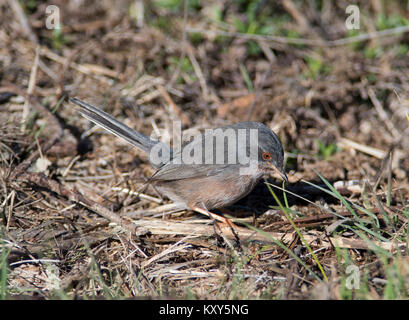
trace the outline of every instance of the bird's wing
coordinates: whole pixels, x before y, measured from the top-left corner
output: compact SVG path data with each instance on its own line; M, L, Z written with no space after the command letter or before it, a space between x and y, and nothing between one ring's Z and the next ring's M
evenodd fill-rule
M213 164L196 164L189 165L168 163L161 167L151 178L152 181L163 181L180 180L185 179L194 178L217 175L223 171L227 168L231 169L231 165L225 164L221 165Z
M239 144L237 138L237 131L234 131L231 139L215 131L210 131L204 134L196 136L191 142L184 145L181 150L173 150L173 155L169 162L164 165L152 176L152 180L177 180L191 178L217 175L222 171L227 169L234 171L244 167L248 166L248 163L240 163L238 149L247 147ZM210 145L207 142L212 141ZM214 138L216 133L217 139ZM237 130L235 127L231 129Z

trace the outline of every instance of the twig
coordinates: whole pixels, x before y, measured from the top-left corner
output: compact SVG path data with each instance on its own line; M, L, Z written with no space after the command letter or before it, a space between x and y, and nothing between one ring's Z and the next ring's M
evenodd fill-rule
M188 235L158 254L154 256L149 259L142 262L142 267L144 268L148 266L153 262L157 260L161 259L165 256L173 252L185 249L186 248L191 246L192 245L183 243L184 240L189 238L192 237Z
M162 205L155 208L150 209L134 211L125 213L128 217L133 218L138 218L142 215L146 217L152 215L159 214L161 215L168 214L185 210L185 207L183 206L179 203L170 203L168 204Z
M258 40L257 43L269 61L271 65L269 66L270 68L272 64L276 63L277 59L274 53L270 47L264 41Z
M160 96L160 94L159 90L154 90L144 95L140 98L137 101L136 99L136 104L138 105L142 105L147 103Z
M136 17L136 25L139 27L137 28L142 28L144 24L144 5L143 0L135 0L135 7L137 16Z
M209 97L209 92L206 81L204 77L203 73L199 64L197 61L192 48L189 44L186 49L190 60L197 77L198 77L199 81L202 91L203 98L207 101Z
M9 0L8 2L21 26L23 31L30 41L36 44L38 44L38 39L35 33L33 32L25 14L18 0Z
M135 97L152 88L155 86L162 85L166 82L165 81L162 77L153 77L146 74L144 74L138 79L132 87L128 88L127 87L122 89L121 92L123 95Z
M82 156L78 155L74 157L70 162L67 167L62 174L62 177L66 177L68 173L77 160L81 158L81 157Z
M11 193L11 197L10 201L9 210L7 218L6 231L9 232L10 223L11 219L11 216L13 211L14 203L16 192L13 190Z
M172 87L175 82L178 78L180 74L182 63L186 55L187 39L187 20L188 16L187 9L187 4L188 0L184 0L184 12L183 27L182 42L181 44L182 48L182 52L180 56L178 64L175 71L172 76L166 87L168 88Z
M208 237L214 235L214 229L212 225L204 225L185 222L177 222L160 219L139 219L134 221L134 224L138 227L146 228L151 233L155 235L199 235ZM266 242L272 241L272 239L286 242L290 242L292 239L292 234L286 233L277 233L257 232L247 229L238 227L234 227L235 231L242 241L254 240ZM332 244L343 248L364 249L364 250L373 249L365 241L357 239L351 239L343 237L330 237L329 239L332 243ZM382 248L389 251L401 246L405 245L404 243L398 244L391 242L385 242L373 241L373 243ZM223 234L229 239L236 240L235 235L227 225L220 224ZM316 236L305 234L307 235L303 235L306 241L310 243L317 240ZM321 240L322 242L319 246L326 248L332 248L331 243L326 240Z
M307 19L304 16L298 9L296 5L290 0L282 0L282 4L285 9L293 18L300 26L301 28L306 29L310 29L310 26Z
M191 122L190 120L183 112L180 107L176 105L176 104L172 99L166 89L166 88L161 85L157 85L157 88L161 95L165 101L169 106L174 114L181 119L182 123L187 126L191 126Z
M323 221L330 219L334 219L335 218L333 214L327 213L329 214L322 214L309 217L301 218L294 219L293 221L297 226L304 227L309 227L319 225L323 225ZM280 226L288 225L291 223L288 221L276 221L263 228L277 227ZM374 214L380 219L384 219L383 213L382 215L380 208L372 208L371 211ZM342 212L338 212L337 215L341 216L346 218L355 216L351 212L347 211ZM403 209L403 206L396 206L389 209L401 210ZM402 217L398 216L399 220L404 224L408 221ZM363 216L367 215L365 212L357 211L357 214ZM390 210L389 214L392 216L396 213Z
M50 179L41 173L23 173L18 178L22 180L50 190L61 196L66 198L83 206L105 218L118 225L124 229L134 234L139 235L145 234L147 232L142 228L138 228L129 221L123 219L119 216L103 206L89 199L87 199L81 194L79 192L70 190L62 185L56 181Z
M362 193L364 185L364 184L370 182L367 180L362 180L364 181L358 180L350 180L344 181L346 180L339 180L341 181L336 181L332 184L336 190L340 191L341 194L347 192L358 194Z
M342 138L338 141L337 145L342 148L352 148L375 157L379 159L384 159L387 154L385 151L372 147L361 144L345 138Z
M135 195L140 198L143 199L160 204L163 202L161 199L150 196L139 192L135 192L130 190L126 188L116 187L112 187L112 190L115 191L120 191L131 195Z
M400 139L400 135L398 131L395 127L390 120L383 107L379 100L377 98L372 88L368 88L367 91L368 95L378 114L380 118L384 123L388 129L393 135L396 140Z
M118 78L118 73L113 70L98 65L90 64L79 64L72 62L68 58L62 57L43 46L42 46L40 50L40 54L54 61L63 65L69 63L70 67L82 73L92 77L102 82L107 84L111 84L111 80L105 77L107 76L111 78Z
M36 264L49 263L57 263L61 262L60 260L50 259L31 259L29 260L21 260L16 262L10 263L10 267L12 266L16 266L21 264L32 263Z
M35 85L36 85L37 71L39 63L39 46L37 46L35 52L35 57L33 65L31 70L27 91L27 97L29 97L34 93ZM21 129L23 133L25 131L27 119L29 115L30 111L30 103L29 99L26 99L23 108L23 110L21 122Z

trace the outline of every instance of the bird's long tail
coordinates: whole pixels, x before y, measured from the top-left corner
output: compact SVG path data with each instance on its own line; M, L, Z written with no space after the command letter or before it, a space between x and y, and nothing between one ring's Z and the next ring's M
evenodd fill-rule
M113 117L100 109L76 98L70 98L69 100L73 103L80 107L79 111L84 117L98 125L102 127L113 134L123 139L134 146L148 153L148 155L153 146L160 142L149 137L132 129L126 125L117 120Z

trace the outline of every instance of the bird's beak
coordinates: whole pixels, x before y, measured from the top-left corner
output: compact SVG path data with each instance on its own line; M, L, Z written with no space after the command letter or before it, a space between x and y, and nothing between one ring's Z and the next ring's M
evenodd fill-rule
M268 164L273 170L274 171L279 174L280 177L287 183L288 183L288 178L284 170L285 169L280 170L270 162L267 162Z

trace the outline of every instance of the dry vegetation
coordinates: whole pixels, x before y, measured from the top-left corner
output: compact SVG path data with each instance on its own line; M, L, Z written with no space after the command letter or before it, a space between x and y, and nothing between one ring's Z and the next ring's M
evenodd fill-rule
M407 1L356 1L361 11L360 30L348 31L345 27L345 9L350 1L238 1L188 1L185 19L182 0L137 1L70 1L0 1L0 251L0 297L36 296L48 299L103 296L107 298L140 297L172 297L202 299L296 299L305 298L360 299L407 298L409 294L408 225L409 129L409 14ZM81 117L65 99L74 96L99 106L130 126L146 134L156 132L169 139L173 120L181 120L186 134L238 121L251 120L264 122L280 136L287 154L286 166L290 181L286 198L277 187L283 186L271 177L271 190L262 182L248 197L222 212L235 217L241 228L236 236L206 218L189 211L178 211L149 187L140 196L124 190L138 190L153 172L144 155ZM62 30L50 30L45 27L47 5L52 3L60 8ZM359 268L359 288L349 289L350 264ZM280 199L278 204L271 191Z

